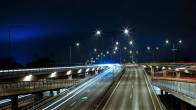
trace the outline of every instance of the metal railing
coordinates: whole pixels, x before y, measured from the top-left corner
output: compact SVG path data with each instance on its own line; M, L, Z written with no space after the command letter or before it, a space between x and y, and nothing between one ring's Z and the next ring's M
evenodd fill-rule
M0 96L3 96L15 94L19 94L29 92L31 92L43 90L53 89L65 87L65 88L68 87L72 86L76 84L81 80L79 79L74 79L70 80L66 79L56 79L54 80L35 81L27 81L7 83L0 83Z
M153 84L156 86L169 89L174 91L178 93L181 93L189 97L196 99L196 83L194 82L177 81L171 80L155 79L152 79Z

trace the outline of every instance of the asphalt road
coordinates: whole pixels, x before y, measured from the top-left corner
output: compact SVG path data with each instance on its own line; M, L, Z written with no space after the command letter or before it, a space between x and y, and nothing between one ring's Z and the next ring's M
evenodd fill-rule
M68 93L68 94L63 95L60 97L56 99L50 103L50 102L47 104L39 108L40 109L47 110L51 109L49 110L88 110L91 106L92 108L92 103L97 100L98 97L101 96L102 93L104 93L112 82L112 78L113 76L111 72L113 72L114 71L110 68L99 75L93 78L82 84ZM123 69L121 68L116 68L115 72L118 73ZM112 68L114 68L113 66Z
M106 103L103 109L104 110L161 110L160 104L158 100L157 101L152 90L151 86L150 86L148 81L142 68L138 67L128 67L130 68L126 68L126 72L118 83L116 87L111 94Z
M107 77L105 78L100 81L95 83L83 91L78 95L64 104L63 105L60 109L63 110L88 110L92 107L92 103L102 94L111 83L111 80L109 80L109 77Z

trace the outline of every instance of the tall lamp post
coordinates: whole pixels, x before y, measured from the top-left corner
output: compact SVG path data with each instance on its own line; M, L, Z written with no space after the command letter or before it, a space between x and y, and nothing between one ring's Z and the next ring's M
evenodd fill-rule
M155 62L155 53L157 50L158 52L160 48L157 46L153 48L152 48L149 46L147 46L146 48L149 52L153 52L151 53L152 55L152 61Z
M165 40L165 42L166 46L170 44L172 44L172 50L171 48L173 60L174 63L176 60L176 51L179 49L175 46L178 45L182 45L183 41L182 43L182 40L178 40L177 42L172 42L168 40Z
M70 46L69 49L69 62L71 66L72 63L72 46ZM80 45L79 41L78 43L77 41L75 44L76 47L79 47Z

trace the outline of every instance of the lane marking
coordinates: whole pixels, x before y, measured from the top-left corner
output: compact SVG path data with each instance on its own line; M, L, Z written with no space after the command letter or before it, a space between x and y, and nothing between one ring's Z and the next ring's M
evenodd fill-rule
M164 105L160 104L160 102L157 96L155 95L156 99L158 102L161 109L162 110L164 109L162 108L163 106ZM147 78L149 83L150 83L149 78L148 79L147 74L145 70L143 68L143 71L145 74ZM154 92L155 93L155 92L151 84L150 85L151 87Z
M55 107L51 110L55 110L56 109L65 103L66 102L73 98L73 97L77 95L82 91L98 80L104 76L108 73L112 71L112 69L108 69L110 70L107 70L101 74L100 75L102 76L97 76L92 79L91 79L88 81L81 85L80 86L69 93L65 95L65 96L54 102L48 106L42 109L45 110L46 110L54 105L57 104ZM73 95L72 96L65 100L66 101L61 102L60 101L62 101L64 99L71 95L72 93ZM59 103L58 102L60 102L61 103L59 104L56 103Z
M77 101L73 102L71 105L70 103L71 108L76 102Z
M116 86L112 92L112 93L109 97L107 101L102 110L106 110L105 109L109 102L111 98L117 89L121 81L122 77L121 78L119 82L118 82Z
M130 97L130 99L132 99L132 95L133 96L131 92Z
M143 76L145 80L146 86L147 84L148 91L150 95L153 105L154 109L156 110L156 107L154 101L152 97L152 94L151 94L149 86L146 79L145 75L144 74ZM145 72L143 73L145 74Z

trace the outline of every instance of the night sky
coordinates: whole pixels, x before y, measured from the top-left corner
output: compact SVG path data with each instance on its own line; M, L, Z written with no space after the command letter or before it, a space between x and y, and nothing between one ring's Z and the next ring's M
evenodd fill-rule
M176 42L181 39L184 43L181 47L179 57L189 60L196 61L196 47L195 43L196 39L196 9L195 0L117 0L65 0L0 0L0 57L3 58L9 56L8 39L9 41L9 30L12 42L11 47L11 55L20 63L25 64L41 57L49 57L60 64L68 61L69 46L73 44L78 41L82 44L80 48L73 48L74 57L76 62L85 60L89 57L89 53L93 51L93 48L97 48L100 52L102 51L111 50L111 39L117 40L121 42L121 46L126 45L126 41L129 39L133 39L135 43L134 49L140 51L140 54L138 58L141 62L148 61L149 54L145 51L147 45L152 47L159 46L161 51L159 55L162 61L170 59L169 58L171 50L165 48L164 41L167 39L172 40L172 42ZM121 30L125 27L129 27L131 30L131 34L129 38L124 37ZM94 35L95 29L101 29L103 33L102 38L98 38Z

